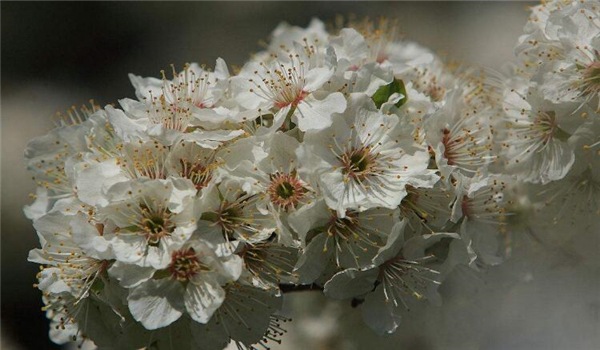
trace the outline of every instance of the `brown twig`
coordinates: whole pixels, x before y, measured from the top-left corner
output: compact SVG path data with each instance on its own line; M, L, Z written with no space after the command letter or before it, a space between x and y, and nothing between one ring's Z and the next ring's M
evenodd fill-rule
M300 285L288 284L280 284L279 287L282 293L300 292L303 291L323 291L323 287L319 286L315 284Z

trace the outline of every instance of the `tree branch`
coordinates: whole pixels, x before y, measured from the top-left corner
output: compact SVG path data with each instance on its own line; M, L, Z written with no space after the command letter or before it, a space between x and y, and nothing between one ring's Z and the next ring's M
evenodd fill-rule
M300 292L303 291L323 291L323 287L321 287L315 284L302 285L286 284L280 284L279 287L282 293Z

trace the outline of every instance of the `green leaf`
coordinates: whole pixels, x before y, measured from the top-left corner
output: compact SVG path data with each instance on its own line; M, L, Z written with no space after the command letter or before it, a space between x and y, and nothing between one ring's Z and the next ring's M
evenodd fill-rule
M400 107L407 102L408 98L405 87L403 81L398 79L394 79L390 84L379 87L379 88L372 97L372 98L375 103L377 108L381 108L382 105L389 100L390 96L396 93L402 94L403 98L398 101L395 105L396 107Z

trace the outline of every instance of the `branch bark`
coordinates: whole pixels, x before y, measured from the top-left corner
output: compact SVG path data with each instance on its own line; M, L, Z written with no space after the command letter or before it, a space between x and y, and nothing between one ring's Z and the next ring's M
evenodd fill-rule
M300 292L305 291L323 291L323 287L319 286L315 284L302 285L286 284L280 284L279 287L282 293Z

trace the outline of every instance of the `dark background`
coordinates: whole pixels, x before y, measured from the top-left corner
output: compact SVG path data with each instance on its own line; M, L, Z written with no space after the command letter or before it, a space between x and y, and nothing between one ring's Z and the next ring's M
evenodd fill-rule
M51 129L50 116L57 111L85 103L92 97L101 105L134 95L126 74L131 72L147 76L157 76L172 63L180 67L187 62L201 62L212 66L217 57L223 57L229 65L241 65L251 52L259 50L258 40L266 38L281 20L305 27L313 15L329 22L338 14L377 17L383 15L398 19L407 37L432 48L447 58L498 69L512 58L512 48L528 16L523 2L241 2L202 3L176 2L17 3L1 2L2 174L2 204L1 299L2 349L57 349L48 339L47 322L41 310L40 292L32 288L38 266L26 262L28 251L39 244L31 223L22 215L22 206L29 202L27 195L36 190L25 169L22 153L28 140ZM447 302L444 308L417 315L393 336L377 338L354 320L352 329L332 329L345 343L320 345L320 349L367 348L413 349L588 349L587 344L598 339L600 305L590 291L598 292L597 274L558 268L535 269L530 250L524 250L520 260L518 246L514 259L502 267L485 272L480 277L464 277L463 271L443 289ZM342 323L345 307L325 304L321 297L300 295L291 298L299 326L292 333L299 339L315 336L314 325L304 326L302 311L309 310L318 315L323 309L338 317L332 321L306 318L318 326L320 322ZM555 254L539 252L534 261L555 262ZM470 278L474 287L465 290L460 283L465 278ZM293 338L277 349L295 349Z

